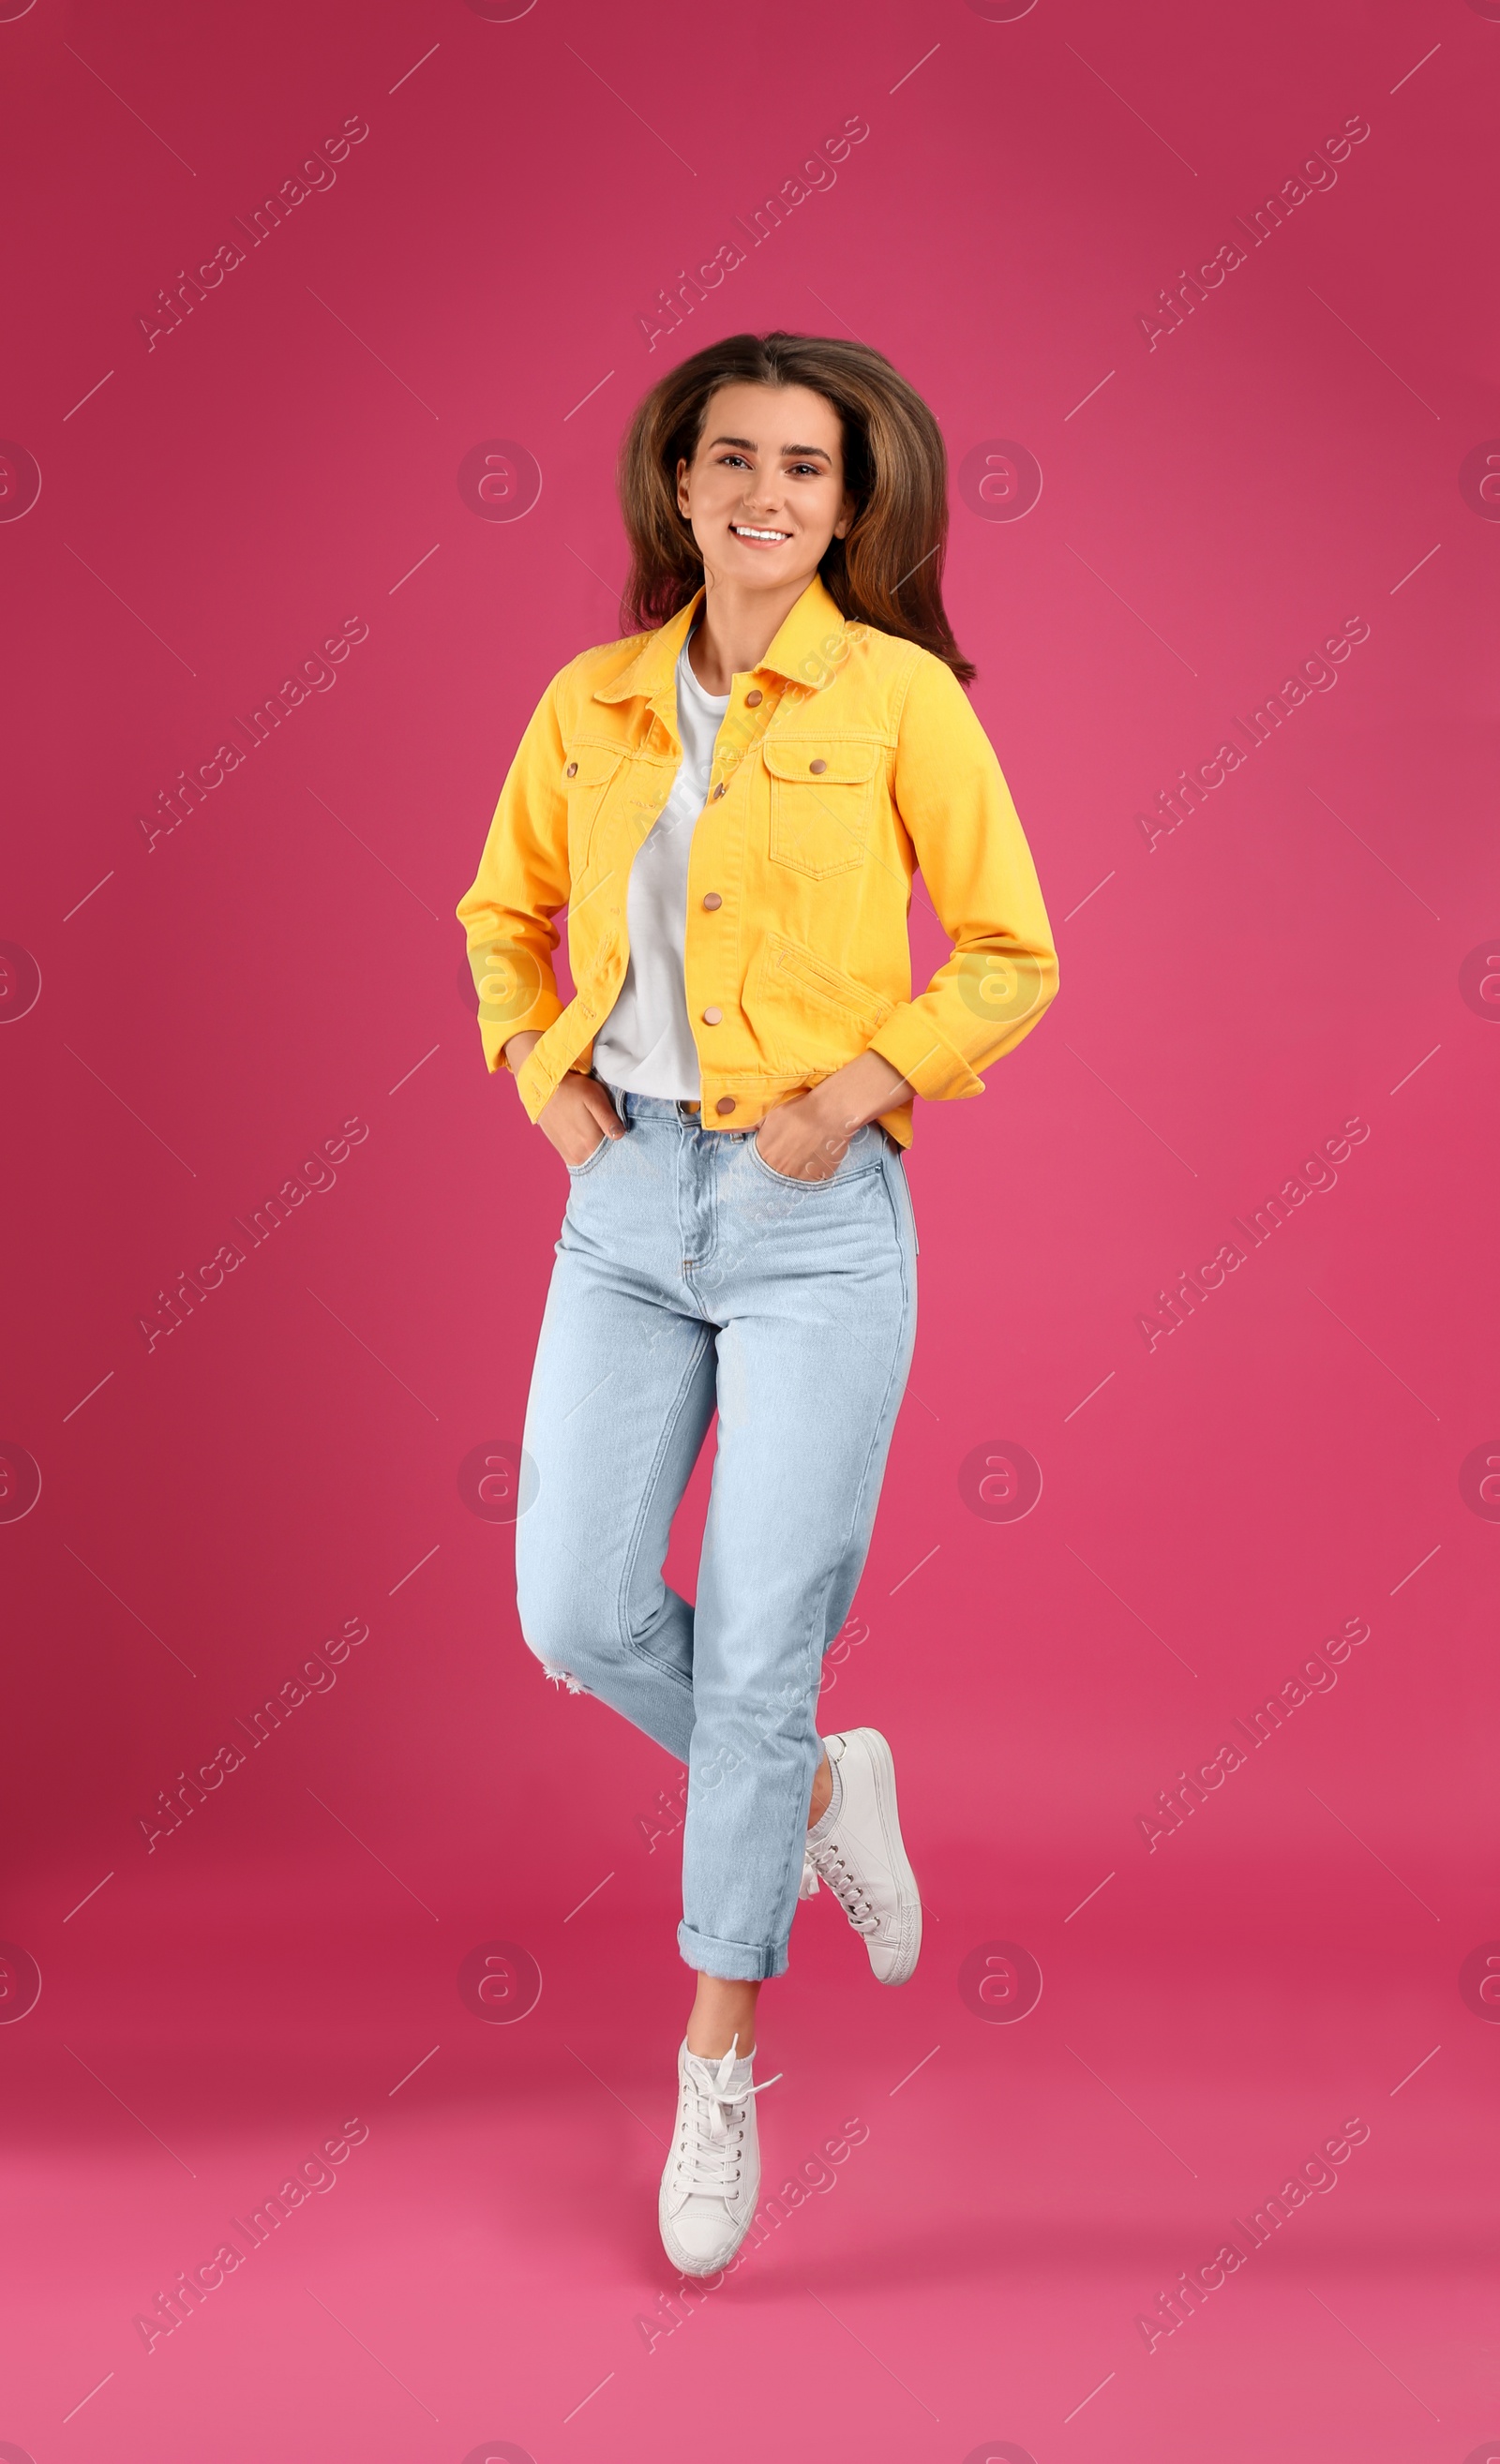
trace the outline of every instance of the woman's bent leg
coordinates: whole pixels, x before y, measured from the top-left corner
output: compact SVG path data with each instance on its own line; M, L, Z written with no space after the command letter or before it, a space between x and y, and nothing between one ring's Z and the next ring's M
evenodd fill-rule
M776 1181L744 1141L716 1142L713 1262L702 1277L706 1304L722 1322L717 1340L718 1439L694 1626L695 1711L684 1851L684 1918L678 1944L688 1964L717 1978L762 1979L783 1972L797 1899L811 1786L820 1752L815 1715L823 1655L846 1617L869 1547L889 1444L912 1356L915 1317L915 1228L900 1168L874 1129L863 1133L831 1181L804 1188Z
M652 1295L592 1243L573 1246L564 1233L553 1275L532 1380L523 1441L536 1491L517 1525L517 1599L524 1639L549 1673L599 1697L685 1763L694 1723L694 1609L660 1574L673 1514L695 1461L714 1407L713 1330ZM633 1124L622 1147L635 1143L633 1181L646 1159L643 1125ZM612 1152L594 1170L625 1179L625 1155Z

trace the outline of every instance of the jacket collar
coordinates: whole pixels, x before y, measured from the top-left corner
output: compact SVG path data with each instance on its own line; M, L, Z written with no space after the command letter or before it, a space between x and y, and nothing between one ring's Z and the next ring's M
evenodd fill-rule
M814 692L829 682L846 656L845 622L835 602L816 574L787 614L755 672L767 671ZM701 609L705 593L701 585L691 601L662 627L647 636L635 657L612 682L596 689L592 699L608 704L638 696L647 698L671 726L674 718L675 667L683 645Z

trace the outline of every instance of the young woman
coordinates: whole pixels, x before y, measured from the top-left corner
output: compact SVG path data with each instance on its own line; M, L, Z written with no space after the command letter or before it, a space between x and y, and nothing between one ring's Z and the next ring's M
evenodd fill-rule
M678 2058L678 2117L658 2207L665 2251L689 2275L722 2269L752 2224L760 2175L752 2063L759 1987L783 1971L797 1898L829 1886L887 1985L911 1977L920 1944L920 1898L900 1837L891 1748L871 1727L820 1740L814 1721L823 1657L851 1607L915 1339L916 1239L902 1160L915 1102L981 1095L982 1072L1033 1025L1056 989L1056 961L1035 873L999 763L961 689L976 671L958 650L939 595L947 518L945 449L931 410L881 355L858 343L775 333L716 342L663 378L636 410L620 459L631 637L581 653L546 689L506 778L475 881L461 901L488 1067L514 1072L524 1111L562 1157L571 1179L525 1418L530 1500L516 1528L519 1623L547 1674L611 1705L689 1768L679 1947L697 1982ZM717 1451L695 1604L662 1581L671 1521L717 1408ZM953 953L913 1000L907 916L918 867ZM575 998L563 1004L549 962L564 907Z

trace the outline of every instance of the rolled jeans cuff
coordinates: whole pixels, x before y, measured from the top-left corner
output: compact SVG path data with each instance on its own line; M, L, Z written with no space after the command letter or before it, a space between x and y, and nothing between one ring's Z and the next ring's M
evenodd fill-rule
M761 1946L716 1939L697 1932L684 1921L678 1926L678 1945L683 1959L695 1970L726 1981L764 1981L787 1971L789 1947L784 1943L773 1949Z

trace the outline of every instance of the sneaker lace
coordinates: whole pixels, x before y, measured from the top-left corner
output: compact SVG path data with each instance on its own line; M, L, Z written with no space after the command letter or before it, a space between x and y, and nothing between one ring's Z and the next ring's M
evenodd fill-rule
M817 1894L820 1877L834 1893L852 1926L866 1936L875 1931L878 1922L876 1909L845 1859L836 1838L815 1845L809 1844L805 1851L804 1881L798 1897L806 1899Z
M784 2076L779 2073L766 2080L734 2089L729 2085L738 2052L738 2036L706 2081L698 2070L689 2074L693 2094L684 2111L682 2132L676 2150L678 2187L692 2193L725 2196L738 2184L744 2129L750 2100Z

